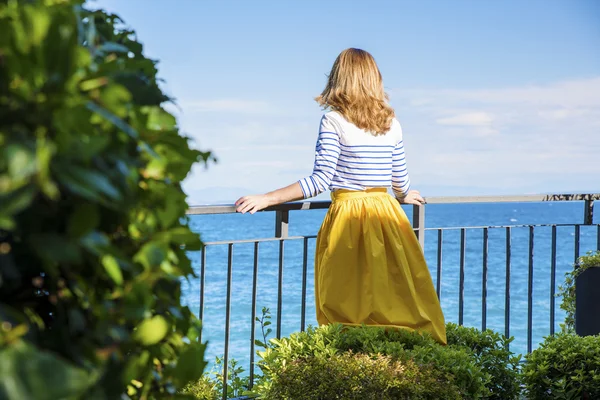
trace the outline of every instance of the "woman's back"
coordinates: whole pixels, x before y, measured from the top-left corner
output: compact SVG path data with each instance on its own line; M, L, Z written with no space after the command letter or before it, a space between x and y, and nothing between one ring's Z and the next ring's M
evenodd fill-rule
M407 170L402 137L402 130L398 121L393 117L389 131L384 134L375 135L360 128L348 121L339 113L334 110L325 114L322 118L316 148L315 167L312 175L300 181L305 197L314 196L328 189L334 191L339 189L354 190L363 190L376 187L392 187L397 197L403 197L409 190L410 182Z

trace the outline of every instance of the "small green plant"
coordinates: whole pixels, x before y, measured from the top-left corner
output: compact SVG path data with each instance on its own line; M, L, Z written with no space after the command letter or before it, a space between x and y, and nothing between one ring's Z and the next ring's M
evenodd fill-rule
M201 378L194 382L189 383L182 391L183 394L190 395L196 400L218 400L222 399L221 394L217 388L217 382L212 379L208 375L204 374Z
M192 395L198 400L208 400L221 399L224 388L224 361L222 357L217 357L214 365L211 371L206 373L198 380L189 384L184 388L183 393ZM245 370L241 367L235 359L231 359L228 363L228 373L227 396L228 399L239 397L239 396L252 394L249 390L249 377L244 375Z
M576 293L575 283L578 276L584 271L589 268L596 267L600 267L600 251L595 252L588 252L585 256L581 256L577 261L572 271L566 273L564 285L560 286L557 295L563 298L560 306L566 313L565 322L561 325L564 332L575 332L575 311L576 303L575 299Z
M520 380L519 365L522 355L515 355L507 349L513 338L507 338L503 335L489 330L481 331L477 329L462 326L452 323L448 323L446 328L448 345L466 349L470 352L475 359L478 366L490 376L490 382L486 385L490 391L489 398L495 400L505 400L518 399L520 395Z
M269 308L263 307L262 309L262 313L260 317L256 317L255 320L259 325L261 329L262 341L257 339L255 341L255 345L265 349L269 346L268 337L272 332L272 329L268 327L272 324L271 319L271 313Z
M554 336L547 337L541 346L525 357L525 363L523 367L523 378L526 390L528 400L549 400L553 399L582 400L591 400L600 399L600 336L591 336L581 337L574 334L565 332Z

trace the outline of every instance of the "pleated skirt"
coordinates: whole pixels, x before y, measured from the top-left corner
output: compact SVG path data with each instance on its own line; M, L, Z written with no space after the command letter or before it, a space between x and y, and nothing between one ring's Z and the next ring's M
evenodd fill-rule
M397 201L383 188L376 188L363 191L336 190L332 194L332 204L318 233L315 263L315 289L317 320L320 325L335 323L354 326L366 325L427 331L440 343L446 344L445 321L421 247L406 215Z

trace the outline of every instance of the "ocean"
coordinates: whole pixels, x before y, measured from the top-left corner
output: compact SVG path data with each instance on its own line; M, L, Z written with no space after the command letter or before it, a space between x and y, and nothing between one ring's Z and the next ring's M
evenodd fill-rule
M525 354L527 350L527 336L529 253L529 225L578 224L583 223L583 202L546 202L538 203L436 204L426 205L426 228L442 228L498 226L514 226L511 230L510 333L515 339L511 346L512 352ZM277 310L279 241L259 243L257 316L263 307L270 308L273 324L271 337L275 336L277 312L282 312L282 336L301 330L302 296L303 240L286 240L284 250L283 295L281 310ZM254 325L257 338L262 338L259 327L251 321L251 310L254 250L253 242L233 245L233 264L229 355L248 371L250 360L250 332ZM216 358L223 355L225 331L228 244L209 245L206 250L205 295L202 339L208 341L207 360L212 364ZM274 237L275 215L272 211L251 215L231 214L191 216L191 227L207 242L270 238ZM550 331L552 228L548 226L535 226L534 231L533 286L533 318L532 341L534 350ZM506 228L490 228L488 245L487 328L505 333ZM466 231L464 302L464 325L482 328L483 229L473 228ZM443 232L442 252L441 304L447 322L459 322L459 277L461 229L448 229ZM565 273L573 269L575 253L575 226L557 226L556 291L564 281ZM289 236L315 236L327 210L290 211ZM315 239L308 239L306 323L316 326L313 279ZM438 231L428 230L425 237L425 254L435 286L437 283ZM598 225L580 227L580 255L598 249ZM200 279L183 282L184 302L198 315L200 302ZM561 299L557 297L554 328L558 332L565 313L559 308ZM195 271L200 275L201 252L190 253ZM412 213L410 206L402 206L410 219ZM595 225L600 222L596 214Z

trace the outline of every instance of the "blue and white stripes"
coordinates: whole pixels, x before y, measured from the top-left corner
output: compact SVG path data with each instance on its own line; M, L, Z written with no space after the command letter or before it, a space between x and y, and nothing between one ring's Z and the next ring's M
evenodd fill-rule
M395 119L389 132L384 135L375 136L358 128L345 120L342 116L334 112L323 115L317 141L314 169L312 175L299 181L305 198L313 197L327 190L345 189L356 190L363 190L374 187L392 187L396 197L401 198L405 196L409 189L410 183L406 162L401 130L399 123Z

